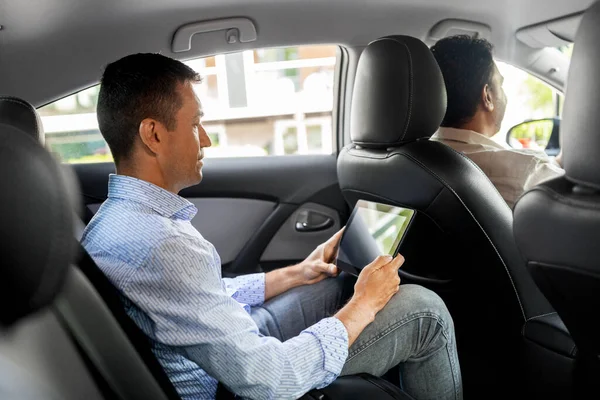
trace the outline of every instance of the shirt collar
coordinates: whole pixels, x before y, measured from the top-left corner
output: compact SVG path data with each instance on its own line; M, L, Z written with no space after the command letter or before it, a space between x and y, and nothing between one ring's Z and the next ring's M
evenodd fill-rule
M197 208L191 202L180 196L166 190L149 182L125 175L109 174L108 197L110 198L131 201L143 204L151 208L156 212L166 217L171 218L187 220L191 220L197 212Z
M509 147L501 143L497 142L490 138L477 132L470 130L461 129L445 127L440 127L438 131L432 136L432 139L454 141L469 144L477 144L502 149L506 149Z

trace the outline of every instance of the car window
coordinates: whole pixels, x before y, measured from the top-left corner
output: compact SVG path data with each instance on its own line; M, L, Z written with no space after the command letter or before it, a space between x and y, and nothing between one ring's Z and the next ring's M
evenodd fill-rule
M493 138L505 144L507 132L514 126L528 120L551 118L558 116L563 112L559 109L564 95L549 85L525 71L509 64L497 61L497 66L504 78L504 82L503 87L508 101L505 115L500 132Z
M203 104L204 113L203 124L213 143L205 152L207 157L231 157L304 154L331 154L333 150L332 112L334 101L334 78L337 59L338 46L326 45L317 45L253 50L192 60L184 62L202 75L204 81L194 87ZM49 104L39 109L46 134L46 144L64 163L84 163L113 161L110 151L99 130L95 112L99 90L98 85Z

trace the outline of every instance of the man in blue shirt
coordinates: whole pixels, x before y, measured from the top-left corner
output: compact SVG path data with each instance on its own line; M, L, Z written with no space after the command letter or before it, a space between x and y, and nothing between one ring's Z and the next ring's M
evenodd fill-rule
M432 292L416 285L399 285L398 269L405 260L382 255L365 268L355 282L345 274L340 275L332 262L341 231L319 247L303 263L264 274L255 274L229 279L222 278L220 258L215 249L190 223L197 210L192 203L177 195L178 191L201 182L204 150L212 144L201 123L202 109L192 85L199 82L198 74L182 63L157 54L135 54L108 65L103 75L98 104L99 125L115 159L117 174L110 176L108 197L83 233L82 244L121 293L128 314L150 339L153 351L183 399L214 399L218 381L240 397L258 399L295 399L313 388L326 386L341 374L370 373L380 376L398 364L404 389L418 399L462 399L462 388L452 320L442 300Z

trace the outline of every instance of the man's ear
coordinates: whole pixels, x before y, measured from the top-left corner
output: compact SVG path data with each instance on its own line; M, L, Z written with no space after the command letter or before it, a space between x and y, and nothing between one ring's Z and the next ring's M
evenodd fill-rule
M157 154L160 150L161 146L164 141L164 132L165 130L162 124L154 119L150 118L145 118L147 119L142 120L139 126L139 136L143 145L149 153Z
M491 112L493 111L495 106L494 103L494 97L493 95L491 86L488 84L486 84L483 89L482 94L482 102L483 106L486 111Z

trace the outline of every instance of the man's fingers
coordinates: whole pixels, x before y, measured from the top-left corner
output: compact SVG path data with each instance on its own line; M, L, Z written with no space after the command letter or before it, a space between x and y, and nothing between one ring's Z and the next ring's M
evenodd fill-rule
M345 227L342 228L327 241L331 243L332 243L336 245L338 244L344 231Z
M332 276L336 276L338 272L338 269L336 265L332 264L327 264L327 266L328 274Z
M323 250L322 260L325 262L331 262L335 256L336 251L340 241L342 235L345 228L342 228L328 240L324 243L321 246Z
M336 265L322 262L318 264L317 263L317 267L319 271L319 272L324 273L330 276L335 276L338 272L338 270Z
M376 270L388 264L393 260L392 256L386 255L383 255L379 256L371 263L364 268L366 270Z
M397 271L402 266L405 261L404 257L400 254L398 254L394 259L389 262L389 267L394 269Z
M337 276L339 273L340 272L336 265L332 264L330 264L330 275L333 277Z

